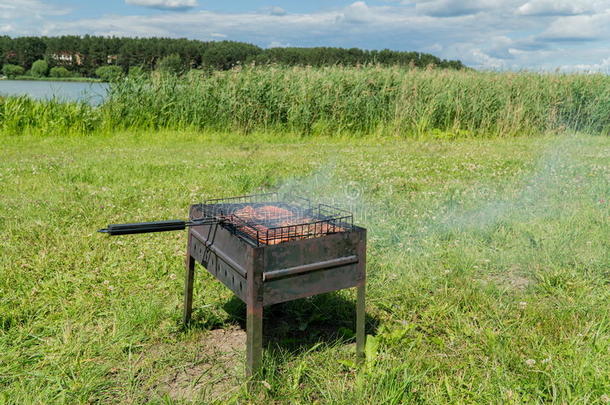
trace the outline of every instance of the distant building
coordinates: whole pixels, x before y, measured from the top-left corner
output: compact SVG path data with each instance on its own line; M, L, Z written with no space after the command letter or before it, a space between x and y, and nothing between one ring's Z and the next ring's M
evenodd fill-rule
M74 53L66 51L60 51L60 52L52 54L51 57L54 60L66 64L75 65L79 66L83 64L83 55L78 52Z

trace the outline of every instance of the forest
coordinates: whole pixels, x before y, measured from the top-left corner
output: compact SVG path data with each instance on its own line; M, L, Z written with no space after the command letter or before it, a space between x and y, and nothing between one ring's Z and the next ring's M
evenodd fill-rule
M466 67L459 61L442 59L427 53L385 50L366 50L355 48L351 49L327 47L301 48L296 47L278 48L262 48L253 44L231 41L206 41L166 38L131 38L91 36L36 37L18 37L0 36L0 68L7 66L16 71L29 72L36 61L44 60L50 68L63 68L75 76L94 77L99 67L118 66L126 73L135 66L146 71L157 69L164 59L171 57L173 62L177 62L184 71L195 68L218 70L228 70L238 65L251 64L275 64L285 66L330 66L335 65L352 66L370 64L389 66L395 65L421 67L433 66L442 68L461 69Z

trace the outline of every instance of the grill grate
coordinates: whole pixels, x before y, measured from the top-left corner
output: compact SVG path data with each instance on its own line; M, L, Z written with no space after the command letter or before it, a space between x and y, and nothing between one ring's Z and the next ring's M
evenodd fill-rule
M263 245L272 245L295 240L318 237L334 233L345 232L353 230L353 216L350 212L324 204L313 205L309 199L295 196L284 197L280 199L278 193L266 193L218 199L208 200L199 205L199 212L202 218L213 218L239 236L258 246Z

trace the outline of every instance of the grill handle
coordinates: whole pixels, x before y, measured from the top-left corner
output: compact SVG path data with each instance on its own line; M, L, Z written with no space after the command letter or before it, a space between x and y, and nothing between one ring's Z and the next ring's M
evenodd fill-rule
M121 235L145 233L161 232L183 230L188 226L194 226L218 223L220 221L216 219L205 218L203 219L190 221L174 220L138 223L118 224L110 224L107 228L97 231L111 235Z
M168 221L162 221L138 223L118 224L111 224L105 229L98 230L99 232L106 233L110 235L122 235L143 233L158 232L181 230L185 229L186 225L186 221L176 220L172 220Z

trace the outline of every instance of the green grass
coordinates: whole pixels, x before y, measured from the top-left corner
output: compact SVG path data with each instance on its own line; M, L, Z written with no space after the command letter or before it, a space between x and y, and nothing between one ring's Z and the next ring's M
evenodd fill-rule
M475 138L529 136L551 133L582 132L607 135L610 128L610 78L604 75L519 73L504 73L369 67L351 67L305 68L249 67L239 70L208 73L193 71L182 77L155 74L150 77L129 77L112 84L109 100L100 107L72 104L61 106L36 101L34 106L22 109L23 100L6 99L0 102L0 131L17 135L34 133L38 134L111 132L117 130L181 130L234 131L246 134L257 131L314 135L345 135L353 137L367 135L425 139L438 138ZM44 117L36 113L41 110L49 112Z
M181 400L212 401L210 372L228 365L209 353L209 328L229 328L242 320L245 310L231 299L231 293L198 267L193 328L183 331L180 327L185 234L181 232L109 238L94 231L110 223L186 217L188 205L207 197L273 189L302 190L323 199L355 208L358 223L369 228L367 309L369 342L367 363L361 368L353 366L352 323L354 294L351 290L270 308L265 330L271 337L265 355L265 372L257 393L247 394L238 371L228 370L242 384L222 385L225 394L215 397L219 402L379 404L418 403L607 403L610 395L610 140L606 137L576 136L446 141L425 141L281 136L253 133L248 136L204 133L136 132L105 137L5 137L1 138L0 183L0 403L180 403L180 392L166 390L178 375L186 375L198 394Z

